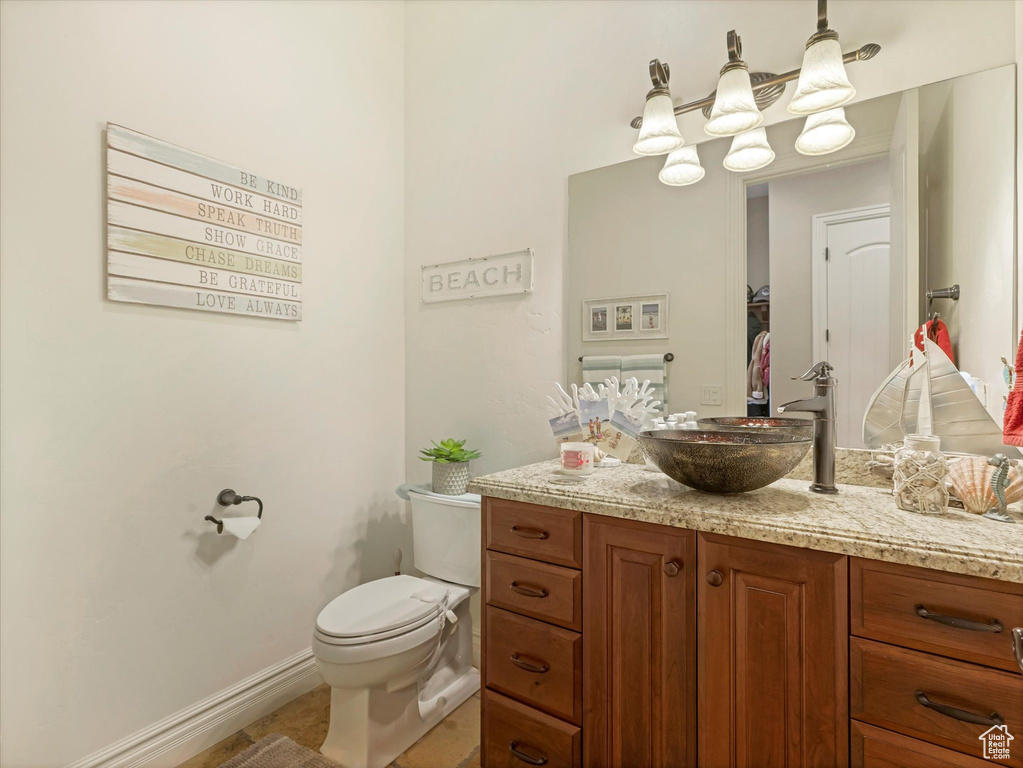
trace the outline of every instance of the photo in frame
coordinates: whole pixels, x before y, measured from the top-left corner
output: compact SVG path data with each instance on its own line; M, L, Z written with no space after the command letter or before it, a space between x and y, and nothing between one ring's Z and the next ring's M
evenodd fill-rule
M668 294L639 295L614 298L588 299L583 302L583 341L597 341L668 338Z

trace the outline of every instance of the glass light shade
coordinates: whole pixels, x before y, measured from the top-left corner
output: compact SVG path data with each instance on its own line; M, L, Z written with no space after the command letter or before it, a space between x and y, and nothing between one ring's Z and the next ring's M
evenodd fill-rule
M662 183L672 186L683 186L695 183L701 180L705 174L705 170L701 165L695 144L677 150L669 154L658 178Z
M744 68L734 68L724 72L720 77L710 117L704 128L706 133L716 137L736 135L755 128L761 124L764 118L755 102L748 70Z
M854 98L856 92L846 75L841 48L837 39L823 39L813 44L805 51L800 74L795 92L787 108L790 113L800 115L807 115L841 106Z
M669 95L660 93L648 97L644 110L643 119L638 138L633 148L636 154L647 156L667 154L683 146L684 140L678 128L672 101Z
M844 107L838 107L833 109L808 116L803 130L795 144L796 150L804 155L814 156L827 154L842 149L850 143L855 136L855 130L846 120Z
M775 154L768 143L765 129L760 127L738 135L734 138L730 149L723 162L725 168L734 172L743 172L756 170L765 167L775 159Z

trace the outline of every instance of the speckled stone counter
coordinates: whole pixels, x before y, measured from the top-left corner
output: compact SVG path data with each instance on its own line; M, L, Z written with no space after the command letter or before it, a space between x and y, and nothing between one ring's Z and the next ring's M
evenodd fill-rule
M633 465L598 470L578 485L564 485L551 481L562 479L557 459L475 478L468 487L471 493L733 536L1014 582L1023 582L1023 516L1013 511L1017 524L1000 523L954 509L939 518L900 511L887 489L841 485L839 495L829 496L810 493L804 480L784 479L758 491L734 495L713 495L686 488L662 474Z

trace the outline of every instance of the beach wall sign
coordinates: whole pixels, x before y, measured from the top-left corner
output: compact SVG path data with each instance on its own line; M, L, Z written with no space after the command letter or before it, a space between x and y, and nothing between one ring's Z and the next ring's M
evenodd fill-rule
M108 122L107 129L107 293L110 300L295 321L302 320L302 190Z
M510 294L529 293L533 291L533 252L531 248L516 252L432 265L422 266L421 302L432 303Z

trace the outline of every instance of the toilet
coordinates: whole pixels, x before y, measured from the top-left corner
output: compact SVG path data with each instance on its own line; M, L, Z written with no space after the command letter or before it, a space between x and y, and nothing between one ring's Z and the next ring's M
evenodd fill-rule
M480 688L480 674L473 664L473 636L469 599L480 587L480 499L479 495L443 496L420 487L403 486L398 493L411 501L415 566L428 576L397 575L358 585L331 601L317 616L312 645L316 666L331 690L329 732L319 751L346 768L384 768Z

